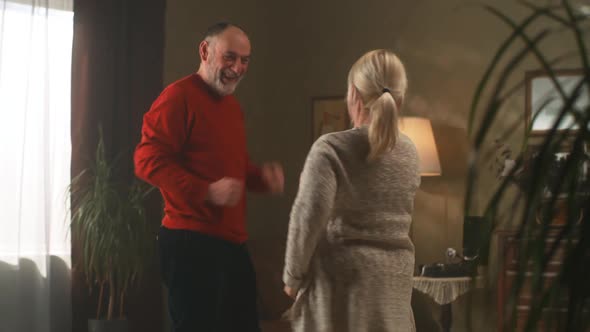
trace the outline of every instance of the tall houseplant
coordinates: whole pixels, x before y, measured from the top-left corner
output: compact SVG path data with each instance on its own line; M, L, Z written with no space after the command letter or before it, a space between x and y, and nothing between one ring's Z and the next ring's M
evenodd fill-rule
M584 93L590 93L590 60L588 50L590 14L590 6L565 0L553 5L541 6L529 1L515 1L531 11L524 18L518 21L498 8L483 5L486 10L510 28L510 34L500 45L476 90L472 103L469 127L473 140L465 204L466 214L473 209L475 203L473 197L487 152L485 146L490 139L492 125L507 118L500 116L506 108L506 101L522 88L523 83L508 87L510 81L524 76L520 66L525 59L532 57L542 71L546 73L558 95L561 105L549 130L541 136L533 135L529 125L522 141L522 152L514 158L512 167L504 174L502 182L486 204L484 214L497 227L500 214L506 216L506 202L517 208L509 209L508 218L516 221L516 234L520 244L516 277L507 302L512 321L497 323L504 325L505 330L515 330L519 294L523 294L528 276L531 288L530 311L524 327L525 331L538 331L541 325L550 324L544 314L567 294L567 312L561 328L568 331L587 331L590 326L590 227L590 204L588 182L581 189L579 180L587 175L588 169L580 166L589 161L586 149L590 144L590 107L586 105L579 109L580 102ZM557 80L557 72L562 69L564 60L575 63L582 73L573 90L567 92ZM566 33L573 39L573 50L564 50L562 55L550 57L543 43L550 37ZM559 254L564 256L556 278L546 279L550 261ZM555 169L555 154L561 151L567 140L569 157ZM560 130L566 116L573 116L577 130ZM565 212L562 226L556 230L551 223L560 209ZM528 158L532 140L540 140L535 158ZM519 183L520 193L515 196L509 189L511 183Z
M143 205L146 198L153 188L135 179L131 182L117 180L118 158L110 162L106 155L102 132L99 129L99 139L94 159L89 168L84 170L71 181L70 192L72 199L72 208L71 225L72 235L81 246L81 267L86 277L86 281L91 289L98 289L98 304L96 310L96 321L107 320L103 325L114 325L113 321L121 321L125 327L124 316L125 298L131 286L141 279L148 259L155 251L155 241L156 227L148 222ZM108 303L107 311L103 313L103 305ZM89 326L102 324L89 321ZM91 326L90 331L98 328ZM121 331L119 327L113 331Z

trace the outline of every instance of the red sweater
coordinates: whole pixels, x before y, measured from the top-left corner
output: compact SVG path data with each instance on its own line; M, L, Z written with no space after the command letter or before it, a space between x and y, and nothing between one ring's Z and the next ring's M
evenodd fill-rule
M192 230L237 243L243 243L247 238L245 221L246 209L245 193L235 207L223 207L215 206L206 200L209 184L225 177L230 177L245 181L246 189L258 191L266 190L260 175L259 168L251 164L247 153L243 115L239 104L233 96L219 97L196 73L170 84L153 103L150 110L144 115L141 141L136 149L134 158L136 176L159 188L163 196L165 204L165 214L162 223L166 228Z

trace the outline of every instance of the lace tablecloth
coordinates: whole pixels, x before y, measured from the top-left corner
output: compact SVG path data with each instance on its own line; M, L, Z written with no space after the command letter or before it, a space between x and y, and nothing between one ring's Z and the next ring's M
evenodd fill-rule
M448 304L452 302L460 296L466 293L474 287L472 277L439 278L423 277L418 276L413 278L413 287L417 290L433 298L435 302L441 305Z

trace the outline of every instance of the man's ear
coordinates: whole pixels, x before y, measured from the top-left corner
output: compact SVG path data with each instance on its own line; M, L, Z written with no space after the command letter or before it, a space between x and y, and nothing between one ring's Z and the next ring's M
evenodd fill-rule
M203 40L199 45L199 53L201 61L202 61L206 62L208 58L209 54L209 42L205 40Z

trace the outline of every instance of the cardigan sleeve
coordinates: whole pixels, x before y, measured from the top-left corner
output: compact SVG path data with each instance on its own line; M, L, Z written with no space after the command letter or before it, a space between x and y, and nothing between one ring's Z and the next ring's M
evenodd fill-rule
M332 161L334 154L332 147L321 138L312 146L300 177L299 189L291 211L286 250L285 265L283 275L283 280L286 285L297 290L305 279L311 259L316 249L319 240L325 230L333 209L337 188L337 178Z

